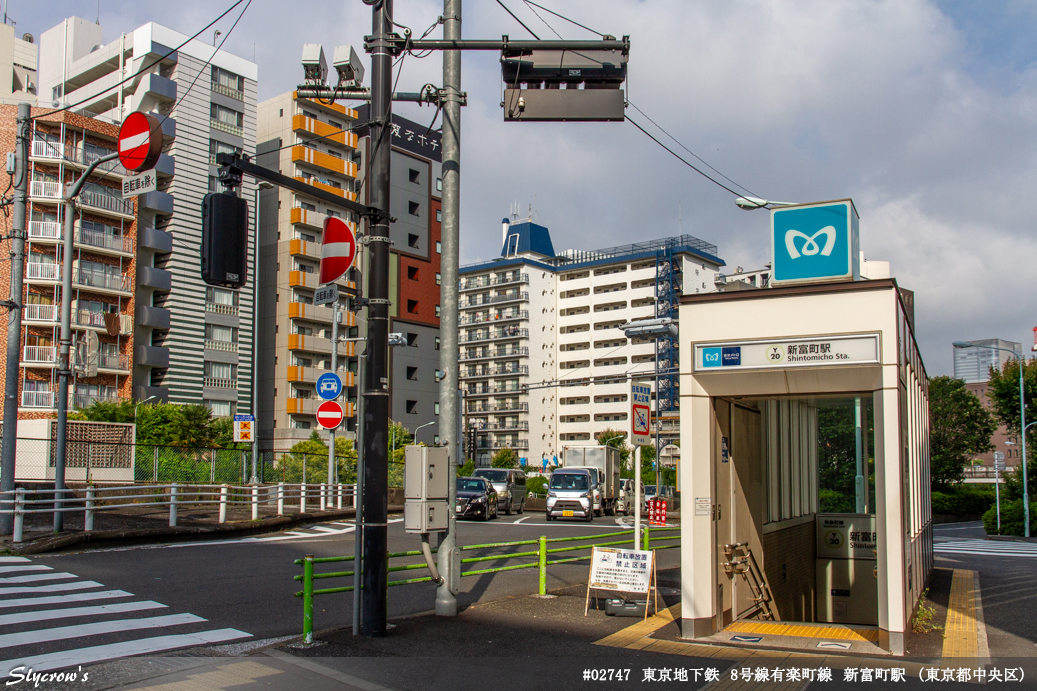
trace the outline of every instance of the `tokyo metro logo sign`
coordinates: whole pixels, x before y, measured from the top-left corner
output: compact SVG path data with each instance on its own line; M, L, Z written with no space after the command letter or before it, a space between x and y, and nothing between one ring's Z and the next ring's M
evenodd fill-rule
M773 282L777 284L859 279L859 247L857 214L850 199L831 202L772 209L772 226Z

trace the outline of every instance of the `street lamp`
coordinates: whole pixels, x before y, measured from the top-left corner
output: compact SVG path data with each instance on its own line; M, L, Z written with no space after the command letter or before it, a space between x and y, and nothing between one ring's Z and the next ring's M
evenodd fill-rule
M958 341L951 344L957 349L963 349L972 347L993 349L1010 353L1018 359L1019 367L1020 410L1021 430L1021 437L1020 441L1022 450L1024 527L1024 537L1030 537L1030 514L1027 469L1027 462L1026 431L1027 427L1025 415L1024 374L1024 363L1022 357L1014 350L989 345Z
M432 421L421 425L415 428L414 432L412 436L415 444L417 443L417 433L421 428L435 424L435 421Z
M136 425L137 415L137 410L141 404L147 403L148 402L159 397L155 395L152 395L140 401L135 405L134 410L134 422Z
M750 196L744 197L736 197L735 204L744 210L753 210L762 208L781 207L794 206L798 203L772 201Z

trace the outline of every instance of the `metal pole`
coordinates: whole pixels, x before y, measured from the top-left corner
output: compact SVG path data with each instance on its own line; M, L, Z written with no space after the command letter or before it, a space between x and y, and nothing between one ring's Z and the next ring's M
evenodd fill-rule
M1021 423L1020 433L1021 439L1023 475L1023 495L1024 517L1024 537L1030 537L1030 511L1027 462L1026 427L1024 384L1024 360L1020 355L1019 360L1020 411Z
M65 487L65 470L67 450L67 421L70 367L72 271L74 216L74 206L72 184L65 186L62 207L64 229L63 233L62 250L63 254L58 368L59 384L57 407L57 436L55 450L55 495L53 528L56 533L63 530L63 491Z
M463 440L460 409L461 395L459 383L458 303L459 281L459 230L461 78L461 51L449 50L443 52L443 80L442 173L443 186L441 231L442 238L441 270L443 279L441 290L441 334L440 367L444 374L440 384L441 418L440 428L443 441L451 450L448 463L448 527L439 544L437 558L439 571L443 579L437 589L436 612L437 616L457 616L456 592L460 574L454 572L456 547L456 478ZM444 0L443 35L445 39L456 40L461 38L462 0Z
M252 442L251 483L255 485L258 481L257 463L258 447L258 404L257 400L258 388L258 326L259 284L260 280L259 271L260 202L259 198L263 183L259 183L256 188L255 197L255 224L253 241L254 245L253 254L253 295L252 318L252 337L253 341L252 358L252 370L251 411L253 418L251 426L252 430Z
M635 502L634 515L635 519L634 526L634 547L637 548L641 533L641 508L640 504L641 500L641 446L635 446L635 452L634 463L635 467L634 471L635 475L634 480L634 504Z
M1000 535L1001 525L1001 517L999 495L999 485L1000 481L998 463L995 457L995 489L996 503L997 525L998 534Z
M353 635L360 635L361 587L361 574L363 559L362 550L363 520L362 509L364 466L362 444L355 444L357 455L354 491L355 524L354 533L353 619ZM364 402L363 396L358 396L357 425L357 440L363 438ZM365 367L366 349L364 355L358 358L358 386L362 385Z
M363 552L364 560L362 600L362 631L365 636L383 636L386 630L388 567L387 529L388 475L387 445L389 405L388 337L389 315L389 222L384 214L369 221L369 257L367 371L364 384L365 410L364 432L365 472ZM390 208L391 143L388 138L392 115L391 86L393 53L388 37L392 30L392 0L382 0L373 7L371 54L372 122L370 127L371 149L368 183L370 206L388 215Z
M0 467L0 497L9 498L14 491L19 382L19 369L21 349L21 328L25 253L26 203L28 184L28 153L30 105L23 103L18 105L16 123L14 187L11 232L10 291L8 309L8 325L5 376L4 421ZM0 513L0 534L7 535L12 534L14 519L11 513ZM3 503L10 504L10 499Z
M337 353L339 332L339 303L337 299L332 307L332 338L331 371L337 375L338 373L338 357ZM333 487L336 479L337 474L335 466L336 456L335 452L336 440L335 429L329 430L330 439L329 444L328 461L327 484L329 488Z
M855 397L855 431L856 453L856 478L855 476L856 513L861 514L866 513L864 470L862 412L861 397Z

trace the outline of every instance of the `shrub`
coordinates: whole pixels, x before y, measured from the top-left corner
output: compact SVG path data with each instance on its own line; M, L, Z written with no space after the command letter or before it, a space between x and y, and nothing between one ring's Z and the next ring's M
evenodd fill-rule
M1024 518L1023 503L1020 498L1009 502L1002 501L1001 508L1001 529L998 533L997 524L997 510L996 506L990 508L983 516L983 522L987 534L994 535L999 534L1003 535L1024 536ZM1030 502L1030 535L1037 535L1037 502Z
M546 495L547 489L547 479L541 476L530 478L527 481L527 489L531 495Z
M993 487L970 485L950 485L942 491L933 491L931 495L932 501L932 514L937 515L970 516L981 516L995 503L995 493Z
M927 601L928 588L921 593L917 609L912 622L912 631L917 634L927 634L934 631L938 631L943 628L933 622L936 611L935 607Z

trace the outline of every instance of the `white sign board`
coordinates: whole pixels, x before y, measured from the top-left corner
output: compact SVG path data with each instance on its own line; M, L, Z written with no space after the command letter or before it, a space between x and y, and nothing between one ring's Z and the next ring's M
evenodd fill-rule
M876 554L878 535L875 516L855 514L816 514L817 559L850 559L876 559Z
M254 416L249 414L238 414L234 416L234 437L233 439L235 443L240 443L244 442L249 443L255 441L254 432Z
M631 443L636 446L642 446L651 444L651 386L642 384L631 384Z
M314 293L314 305L332 304L338 301L339 295L337 284L331 284L322 286L316 289Z
M738 370L809 367L855 364L879 364L879 336L875 334L861 335L784 339L778 340L701 344L695 344L694 368L696 372L720 372Z
M124 199L153 191L157 191L157 175L153 169L136 174L128 175L122 179L122 195Z
M595 546L592 550L589 588L621 592L640 593L649 593L653 570L653 551L631 550Z

